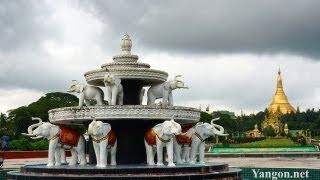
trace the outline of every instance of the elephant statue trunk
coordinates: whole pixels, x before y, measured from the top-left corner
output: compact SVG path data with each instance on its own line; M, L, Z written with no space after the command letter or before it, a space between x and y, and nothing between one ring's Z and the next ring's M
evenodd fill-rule
M27 130L29 132L27 133L21 133L22 135L30 137L32 139L39 139L43 138L43 136L34 134L33 131L33 129L41 125L42 124L43 124L42 120L40 118L36 118L32 117L32 120L38 120L39 122L35 124L29 126Z
M213 119L211 120L211 124L213 129L214 134L221 136L227 136L230 134L225 134L224 132L224 128L222 126L212 123L215 121L220 119L218 118Z

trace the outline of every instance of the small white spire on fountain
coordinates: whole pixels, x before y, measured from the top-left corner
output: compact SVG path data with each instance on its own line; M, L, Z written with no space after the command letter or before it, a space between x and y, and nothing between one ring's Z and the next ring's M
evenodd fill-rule
M122 54L124 54L131 55L131 51L132 43L131 39L127 32L126 32L121 40L121 44Z

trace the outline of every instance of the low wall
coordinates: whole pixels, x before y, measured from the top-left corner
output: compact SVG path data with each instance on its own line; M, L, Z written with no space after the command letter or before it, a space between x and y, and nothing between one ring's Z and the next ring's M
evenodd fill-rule
M0 153L0 157L4 158L5 159L15 159L32 158L41 158L48 157L48 151L1 151ZM71 152L70 151L66 151L66 156L71 156Z

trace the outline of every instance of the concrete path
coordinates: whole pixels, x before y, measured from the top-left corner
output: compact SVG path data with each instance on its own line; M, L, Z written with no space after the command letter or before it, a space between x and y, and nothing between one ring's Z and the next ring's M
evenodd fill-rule
M258 167L281 168L313 168L320 169L320 159L314 157L302 158L288 158L284 157L274 158L259 158L243 157L239 157L237 158L206 158L207 163L208 162L220 162L229 164L230 167ZM47 162L47 158L33 158L29 159L5 159L4 164L2 168L9 169L16 169L26 164L37 164L42 163L46 164ZM68 161L70 161L70 158L67 158Z
M297 158L277 157L260 158L244 157L240 157L236 158L207 158L207 162L223 162L229 164L230 167L255 167L282 168L311 168L320 169L320 159L313 157L304 158L302 157Z

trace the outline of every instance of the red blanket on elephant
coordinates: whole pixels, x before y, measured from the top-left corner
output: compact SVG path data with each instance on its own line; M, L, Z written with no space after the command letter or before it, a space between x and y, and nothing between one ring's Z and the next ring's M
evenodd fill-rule
M176 135L176 139L178 143L178 144L185 145L191 145L191 138L186 135ZM192 129L192 126L187 126L182 128L182 133L186 133L191 127Z
M116 138L116 134L114 130L111 130L108 134L108 144L112 146L115 144Z
M145 138L146 142L150 145L155 145L156 143L156 133L152 130L154 129L148 129L145 134Z
M61 133L60 131L59 142L60 143L64 145L75 146L77 146L80 136L79 132L75 129L67 127L60 127Z

